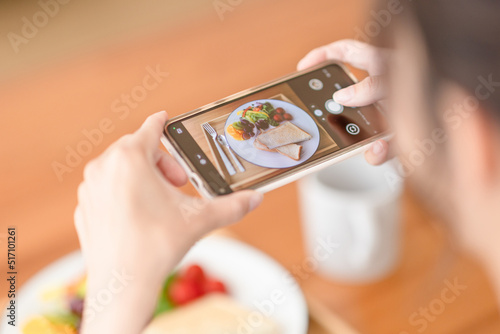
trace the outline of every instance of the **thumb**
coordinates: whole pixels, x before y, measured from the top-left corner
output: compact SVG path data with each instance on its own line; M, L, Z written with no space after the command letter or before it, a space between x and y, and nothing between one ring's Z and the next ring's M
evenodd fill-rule
M370 76L356 84L349 86L334 93L333 97L336 102L349 107L357 107L366 106L383 99L386 97L386 88L381 76Z
M232 194L219 197L210 202L208 205L206 214L212 228L219 228L239 221L247 214L259 206L263 199L263 195L256 191L246 190L248 191L239 191Z

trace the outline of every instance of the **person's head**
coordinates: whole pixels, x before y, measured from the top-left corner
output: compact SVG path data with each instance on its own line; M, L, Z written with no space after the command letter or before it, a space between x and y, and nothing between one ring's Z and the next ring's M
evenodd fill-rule
M393 14L391 26L381 41L390 40L396 51L393 59L389 61L390 113L396 134L396 148L402 160L403 169L411 184L426 202L444 216L458 232L458 236L475 252L488 261L486 254L496 256L492 247L500 247L495 240L500 229L500 2L493 0L421 0L417 1L401 0L402 13ZM386 8L393 1L383 0L381 5Z

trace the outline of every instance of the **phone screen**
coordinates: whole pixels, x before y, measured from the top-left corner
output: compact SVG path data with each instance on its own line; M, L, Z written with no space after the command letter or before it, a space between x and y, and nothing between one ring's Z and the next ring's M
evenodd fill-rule
M243 189L252 189L257 188L266 182L273 181L295 172L299 168L306 168L315 162L350 146L387 131L385 118L379 109L372 105L359 108L346 107L335 102L332 97L334 92L355 83L340 66L333 64L257 91L251 94L219 105L213 108L169 124L166 130L213 192L220 195Z

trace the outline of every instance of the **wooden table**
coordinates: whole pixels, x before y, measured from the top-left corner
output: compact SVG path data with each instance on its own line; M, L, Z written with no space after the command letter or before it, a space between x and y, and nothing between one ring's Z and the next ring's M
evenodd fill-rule
M258 247L279 260L290 270L298 273L296 277L310 302L311 313L318 317L315 319L327 327L330 323L328 316L333 313L345 320L361 333L419 333L424 327L425 309L429 309L429 317L430 321L426 321L424 333L499 333L500 325L494 294L482 269L475 262L453 250L446 237L441 224L435 221L420 206L409 190L405 192L403 199L404 246L400 265L392 275L379 283L363 286L348 286L332 282L316 274L303 270L299 275L298 268L304 267L304 260L308 255L304 253L301 235L301 228L295 201L291 206L289 197L282 194L296 194L296 185L286 186L283 193L275 192L268 194L262 207L239 224L230 229L242 239ZM444 301L445 309L441 310L442 291L455 282L460 286L455 300L449 304ZM284 211L277 210L280 206L287 207Z
M1 181L0 205L2 234L8 225L17 226L19 237L19 279L21 284L50 262L77 248L78 243L72 220L76 199L76 188L81 181L84 162L96 156L120 136L136 129L147 115L164 108L172 115L177 115L238 91L270 80L293 71L298 60L310 49L337 39L355 36L355 26L361 26L361 14L368 10L363 0L339 1L325 0L301 1L297 0L253 1L248 0L235 7L221 21L215 12L207 13L196 21L186 22L133 41L85 53L78 57L28 73L0 80L0 120L2 163L0 167ZM491 288L481 268L473 261L462 255L455 254L451 257L440 227L420 208L408 190L404 198L405 245L402 264L391 277L377 284L361 287L341 286L313 274L299 281L311 303L311 310L317 321L329 327L335 313L362 333L416 333L419 327L408 318L420 308L432 306L446 285L445 281L457 279L468 287L434 319L427 321L426 333L500 333L500 323ZM237 236L271 255L291 270L304 260L296 193L296 185L292 184L268 194L262 207L231 229ZM58 178L53 169L54 162L65 164L68 152L77 148L85 139L85 132L98 128L103 119L109 119L113 128L64 174ZM159 78L159 85L126 111L114 112L123 94L131 94L150 71L157 68L169 76ZM327 333L315 322L311 328L310 333ZM3 278L0 291L5 291Z

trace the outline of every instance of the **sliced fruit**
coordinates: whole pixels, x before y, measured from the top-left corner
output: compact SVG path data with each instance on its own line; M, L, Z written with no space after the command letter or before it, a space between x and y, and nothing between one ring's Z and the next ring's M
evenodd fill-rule
M65 311L61 311L53 314L48 314L44 317L54 325L57 326L68 326L72 328L78 328L81 318L81 317L73 313Z
M23 327L22 332L24 334L77 334L77 330L69 325L59 324L55 324L50 321L47 318L39 316L41 317L36 317L27 322Z
M69 297L77 296L83 299L85 297L86 291L86 277L84 276L67 287L67 288L66 292Z
M184 280L193 282L199 285L201 285L205 280L205 275L203 270L199 265L193 264L195 265L191 265L187 268L182 276L183 281Z
M215 280L208 280L204 282L203 289L205 293L212 293L216 292L223 293L227 293L227 290L225 286L221 281Z
M188 281L180 279L172 283L172 284L169 290L169 297L175 305L184 305L194 300L203 295L203 291L202 291L200 286L193 282Z
M227 133L236 140L242 141L243 139L243 135L232 126L234 125L229 125L227 128Z

